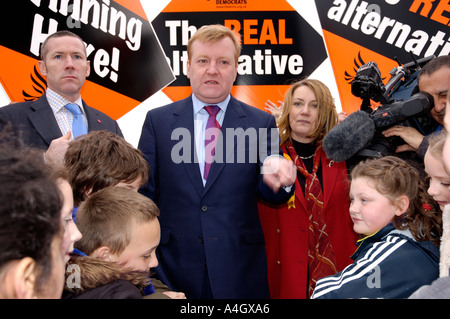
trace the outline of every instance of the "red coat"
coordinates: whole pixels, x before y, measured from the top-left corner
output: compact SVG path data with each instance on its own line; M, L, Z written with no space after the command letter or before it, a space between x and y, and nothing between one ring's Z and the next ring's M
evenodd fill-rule
M272 206L266 203L259 203L259 214L266 242L266 251L268 263L268 278L271 298L278 299L305 299L307 295L308 241L308 218L306 212L306 201L301 187L297 179L295 193L295 207L288 207L288 203L278 206ZM321 160L322 169L325 219L330 240L336 255L336 265L339 271L352 262L350 257L356 249L357 234L353 230L353 225L349 213L349 184L345 162L333 163L329 166L330 161L324 155Z

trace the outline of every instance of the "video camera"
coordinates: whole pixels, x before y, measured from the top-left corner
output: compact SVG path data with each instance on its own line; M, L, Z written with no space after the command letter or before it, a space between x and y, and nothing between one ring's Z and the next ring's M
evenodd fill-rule
M395 136L386 138L381 132L395 125L399 125L413 127L423 135L429 135L435 128L435 122L428 112L434 107L433 98L430 94L423 92L414 93L418 91L417 82L417 78L423 65L435 57L433 56L418 59L403 65L400 62L398 67L393 68L390 72L391 77L385 87L382 81L380 70L375 62L370 62L360 67L351 83L351 90L352 94L363 99L360 110L369 113L370 117L375 122L375 132L372 141L356 154L361 157L381 157L395 153L395 149L399 146L406 143L399 137ZM370 106L370 100L381 103L374 111Z

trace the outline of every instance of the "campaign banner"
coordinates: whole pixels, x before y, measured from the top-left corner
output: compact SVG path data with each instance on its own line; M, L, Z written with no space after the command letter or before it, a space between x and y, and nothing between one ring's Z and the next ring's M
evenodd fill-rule
M192 92L186 75L187 41L198 28L206 24L222 24L237 31L241 37L243 48L238 64L238 76L232 90L233 96L255 107L264 109L265 100L282 101L285 93L292 82L308 77L319 79L329 87L335 99L338 111L345 110L348 114L360 109L361 99L352 95L350 83L359 67L370 61L376 62L380 70L384 83L389 79L391 70L399 65L428 56L449 54L450 48L449 32L450 6L447 0L424 1L412 0L167 0L18 0L12 2L1 13L0 24L4 31L0 39L0 81L10 100L16 102L37 98L45 91L46 85L37 68L39 46L48 34L57 30L68 29L80 35L86 41L88 58L91 62L91 72L82 91L82 98L90 105L117 119L127 140L136 146L139 139L142 123L148 110L189 96Z
M359 67L370 61L376 62L380 70L385 83L391 78L389 72L396 67L424 57L446 55L450 53L449 25L450 17L450 5L448 0L427 1L415 0L406 1L394 0L315 0L324 36L340 95L343 110L349 113L360 109L361 99L352 95L350 83Z
M178 100L187 97L191 92L189 80L186 76L187 50L187 41L194 32L203 25L214 24L222 24L239 33L241 37L242 51L238 61L238 75L232 90L233 96L255 107L264 109L264 103L269 99L275 102L283 99L286 90L292 82L308 77L328 58L323 38L286 0L194 0L190 1L180 0L172 0L151 23L155 30L177 79L162 91L172 100Z
M67 1L16 0L8 3L8 7L0 12L0 27L4 30L0 39L0 80L11 101L18 102L35 99L44 93L46 88L45 78L40 75L36 64L40 57L40 46L48 35L60 30L69 30L80 36L86 44L87 57L91 64L91 72L82 90L82 97L87 104L117 119L131 110L175 79L158 39L138 0L129 1L95 0L85 1L81 0Z

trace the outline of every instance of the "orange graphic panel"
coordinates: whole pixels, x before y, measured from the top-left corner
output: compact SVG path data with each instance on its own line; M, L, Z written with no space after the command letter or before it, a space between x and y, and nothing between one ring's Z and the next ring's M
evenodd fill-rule
M81 95L84 101L90 106L106 114L115 120L119 119L121 117L130 111L142 102L128 97L124 95L90 81L86 80L81 92Z
M34 100L40 97L46 91L46 79L39 73L38 66L38 58L20 53L16 48L12 49L0 45L0 55L2 58L0 61L0 82L11 101L16 102L21 102L29 100ZM118 119L130 111L142 102L137 96L139 94L130 94L131 98L125 95L125 90L118 92L105 86L94 83L94 77L91 82L88 77L81 91L81 95L83 99L88 105L97 109L107 114L115 120ZM140 0L117 0L116 2L145 20L148 21ZM33 5L26 10L32 13L37 10ZM47 13L45 6L43 6L42 14ZM39 14L34 15L45 19L49 19ZM92 55L91 62L91 68L93 60L96 56ZM118 53L117 56L117 66L118 64ZM95 43L91 45L95 48Z
M231 92L233 96L245 103L258 108L264 110L266 101L270 100L278 105L278 101L283 101L285 93L290 86L288 85L247 85L245 86L234 86Z
M2 74L0 81L11 101L16 102L22 102L28 99L33 100L41 96L45 91L46 87L45 82L40 81L39 76L42 77L39 73L37 75L34 70L38 70L38 60L19 53L4 47L0 45L0 56L3 56L0 60L0 67ZM111 117L116 120L128 112L141 102L94 83L86 80L81 92L84 101L90 106L107 114ZM28 94L29 98L25 98Z
M34 72L34 68L37 67L37 60L2 46L0 46L0 56L2 57L0 60L0 70L2 70L0 78L1 83L5 90L9 98L13 102L21 102L25 101L23 93L24 90L29 94L38 97L45 91L45 86L43 91L39 92L34 89L33 84L38 90L42 90L39 86L33 83L31 78Z
M191 87L189 86L168 86L161 90L173 101L177 101L188 97L192 92Z
M357 70L362 64L358 58L359 54L365 63L372 61L376 62L381 73L385 85L390 77L389 73L394 67L398 66L397 62L384 56L329 32L323 30L325 40L328 50L333 70L341 99L342 109L349 114L360 109L362 99L351 94L351 85L346 72L353 78ZM372 108L377 106L376 102L370 101L373 103Z

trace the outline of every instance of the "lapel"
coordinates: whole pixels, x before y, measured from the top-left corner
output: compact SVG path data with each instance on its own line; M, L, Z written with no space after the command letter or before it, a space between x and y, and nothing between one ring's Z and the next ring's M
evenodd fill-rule
M34 127L44 140L50 145L51 141L62 136L62 134L57 123L54 115L44 94L38 99L30 104L30 107L32 111L28 113L28 117L30 121Z
M321 164L322 168L322 187L324 202L323 204L326 208L334 189L336 186L336 182L339 170L339 166L337 163L333 163L326 157L325 152L322 152Z
M195 160L196 156L196 151L194 137L194 130L193 107L192 99L193 98L189 97L184 100L180 102L174 110L171 115L172 116L171 125L172 130L169 134L178 128L185 128L191 133L189 134L190 142L191 160L188 162L183 161L182 164L185 168L187 176L193 185L198 194L201 196L203 192L203 186L202 179L199 167L198 161ZM174 143L169 146L172 148L176 142L172 142Z
M83 102L83 107L85 112L88 123L88 132L93 131L106 129L102 123L99 117L99 111L95 109L88 106L87 105L83 99L82 104Z
M296 189L294 193L295 195L296 200L301 203L303 210L303 211L307 211L306 201L305 196L297 178L296 183Z
M238 141L242 137L243 133L247 128L248 124L246 120L246 114L240 103L232 96L227 108L221 130L222 138L218 142L216 148L216 155L220 154L217 159L215 158L212 164L207 181L205 185L203 194L205 194L211 187L220 174L220 173L225 166L227 162L232 162L233 159L226 158L228 152L229 152L228 156L233 157L237 152L236 148L239 143L234 141L229 144L233 145L234 151L230 152L226 150L227 143L226 136L227 129L231 130L235 133L235 128L241 128L240 133L235 140ZM234 139L235 134L231 134Z

